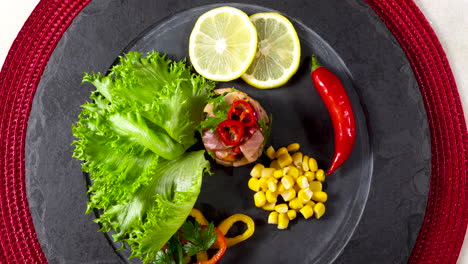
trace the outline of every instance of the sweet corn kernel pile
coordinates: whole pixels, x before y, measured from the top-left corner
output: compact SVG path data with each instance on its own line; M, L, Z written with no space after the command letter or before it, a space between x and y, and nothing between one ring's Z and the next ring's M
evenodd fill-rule
M313 158L299 152L300 146L297 142L281 148L276 151L271 145L266 151L266 155L272 160L268 168L259 163L254 166L250 173L251 177L248 182L248 187L255 192L254 197L255 206L259 207L267 211L271 211L268 218L268 224L276 224L278 229L286 229L291 221L295 219L299 213L307 220L313 216L317 219L321 218L324 214L326 209L324 204L327 200L328 196L326 192L322 191L322 184L325 180L325 174L324 170L318 168L317 161Z

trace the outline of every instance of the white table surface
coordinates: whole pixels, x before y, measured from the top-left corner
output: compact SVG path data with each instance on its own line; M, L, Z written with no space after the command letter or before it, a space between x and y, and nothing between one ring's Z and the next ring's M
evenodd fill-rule
M438 36L446 53L455 77L465 112L465 119L468 120L468 73L462 70L468 68L468 0L414 0L431 24ZM4 60L13 41L27 18L39 1L37 0L22 0L8 1L2 0L0 4L0 65L3 65ZM467 235L459 257L458 264L468 264L468 235Z

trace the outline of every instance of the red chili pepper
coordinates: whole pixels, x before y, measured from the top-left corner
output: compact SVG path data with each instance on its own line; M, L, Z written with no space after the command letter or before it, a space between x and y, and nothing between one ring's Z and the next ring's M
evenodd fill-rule
M244 134L245 128L242 122L236 120L232 120L228 119L219 123L216 129L217 132L220 138L226 145L231 146L237 145L241 140Z
M354 114L349 99L341 82L336 75L326 68L319 65L315 56L312 56L312 63L311 76L315 86L325 105L330 115L333 124L335 137L335 153L331 165L326 174L329 175L342 165L349 156L352 150L355 140L356 132Z
M246 127L248 127L254 125L256 121L255 113L251 105L251 104L246 101L242 100L236 100L231 106L228 112L228 119L241 121L244 125Z
M206 261L197 262L196 264L214 264L218 262L223 256L225 253L227 248L227 244L226 239L222 232L219 229L215 227L215 230L218 234L216 241L217 242L219 246L219 250L212 256L212 258Z

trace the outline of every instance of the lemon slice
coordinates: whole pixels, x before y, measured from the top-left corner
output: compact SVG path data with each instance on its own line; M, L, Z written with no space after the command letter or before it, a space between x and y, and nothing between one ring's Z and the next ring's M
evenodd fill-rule
M257 30L258 38L258 49L254 61L246 72L242 75L242 79L252 86L259 88L266 89L278 87L286 83L294 74L297 70L299 66L301 54L300 41L292 23L285 17L276 13L258 13L251 16L250 18Z
M226 6L213 9L200 16L195 25L190 36L189 45L189 54L192 64L197 72L206 78L217 81L229 81L240 77L248 68L254 59L257 47L257 33L255 28L247 15L242 11L236 8Z

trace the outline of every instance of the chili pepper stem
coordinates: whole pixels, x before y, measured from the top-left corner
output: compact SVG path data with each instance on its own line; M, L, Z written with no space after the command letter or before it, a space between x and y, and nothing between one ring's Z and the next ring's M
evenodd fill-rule
M315 55L312 55L311 59L312 61L311 72L312 72L319 68L320 67L322 66L319 64Z

